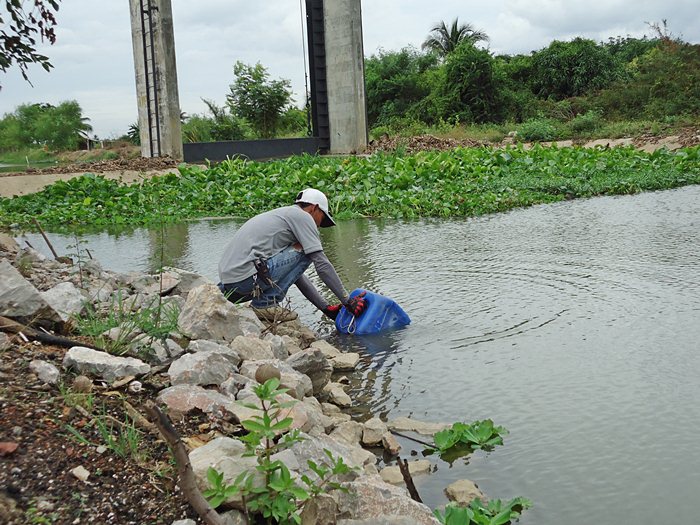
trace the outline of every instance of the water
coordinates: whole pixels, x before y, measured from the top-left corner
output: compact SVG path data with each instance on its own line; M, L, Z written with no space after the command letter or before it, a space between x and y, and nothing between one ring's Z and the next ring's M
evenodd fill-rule
M598 523L617 524L696 523L694 499L700 489L700 447L695 446L700 427L700 185L671 191L567 202L469 220L353 221L323 233L326 250L349 288L361 286L394 298L412 317L412 326L385 336L368 338L334 337L335 344L364 353L360 371L352 377L352 390L362 404L353 411L360 418L371 412L385 417L410 416L430 421L467 421L489 418L510 430L504 445L490 453L478 452L451 465L431 457L437 471L415 480L424 500L433 507L446 502L441 490L455 479L472 478L490 498L529 497L536 505L523 514L522 525ZM227 220L177 225L166 230L165 261L215 278L219 253L237 225ZM154 268L160 257L159 233L138 230L118 235L103 233L85 237L91 252L108 266L121 271ZM296 294L292 294L303 320L328 334L331 327ZM73 238L51 235L60 252ZM420 446L404 441L406 455ZM42 246L41 238L29 236L33 245Z

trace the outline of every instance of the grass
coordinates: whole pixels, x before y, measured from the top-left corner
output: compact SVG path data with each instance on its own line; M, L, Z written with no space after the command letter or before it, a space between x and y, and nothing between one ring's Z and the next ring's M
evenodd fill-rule
M25 165L29 163L56 161L56 155L41 148L28 148L20 150L0 152L0 164Z

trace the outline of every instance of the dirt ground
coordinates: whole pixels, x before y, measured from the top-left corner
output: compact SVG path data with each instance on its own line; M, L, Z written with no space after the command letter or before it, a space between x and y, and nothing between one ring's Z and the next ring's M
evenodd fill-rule
M33 343L21 343L8 350L0 351L0 523L10 525L41 524L171 524L174 520L197 517L176 487L176 470L166 445L146 429L137 429L134 450L122 457L114 451L121 446L107 447L95 423L95 417L111 426L113 436L128 435L120 430L124 422L131 423L125 411L126 401L142 413L142 404L160 389L157 376L144 381L141 392L131 393L127 385L117 386L95 383L90 394L79 394L71 384L73 378L64 375L65 382L60 387L44 385L30 370L29 363L36 359L48 361L60 369L65 349ZM207 419L189 416L174 423L181 436L204 441L211 439L216 430ZM90 473L86 480L79 479L74 470L81 467ZM82 439L74 435L71 428L81 435Z

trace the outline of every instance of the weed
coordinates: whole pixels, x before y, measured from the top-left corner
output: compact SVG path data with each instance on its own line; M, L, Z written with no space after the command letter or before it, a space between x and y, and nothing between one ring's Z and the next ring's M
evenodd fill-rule
M94 405L94 395L91 393L87 393L73 392L73 389L64 383L60 382L58 385L60 395L67 407L74 407L79 406L89 412L92 412Z
M466 507L459 507L455 503L451 503L446 506L444 514L437 510L433 511L436 517L443 525L504 525L512 522L520 517L522 510L532 507L532 502L525 498L517 497L505 503L500 500L491 500L486 503L481 502L478 498L474 500Z

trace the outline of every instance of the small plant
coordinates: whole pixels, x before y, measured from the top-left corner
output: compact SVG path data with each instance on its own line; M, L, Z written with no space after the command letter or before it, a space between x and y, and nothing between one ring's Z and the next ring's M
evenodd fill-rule
M601 127L603 123L601 113L600 111L590 110L585 113L578 115L569 122L568 125L573 132L578 134L583 133L590 133Z
M435 448L441 453L447 452L454 447L460 445L466 445L470 450L481 449L491 449L495 446L504 444L502 436L507 434L508 432L504 427L494 426L493 420L487 419L468 424L458 422L453 424L451 428L437 432L434 437Z
M553 123L547 119L532 119L523 123L518 130L518 137L525 141L551 141L557 139L557 130Z
M80 284L80 288L85 288L83 272L86 260L87 249L82 247L87 242L84 240L79 238L77 233L74 232L73 236L74 238L74 244L66 246L67 249L71 249L75 250L67 255L75 260L78 267ZM86 197L84 200L84 205L89 205L91 201L91 197Z
M74 392L72 388L61 382L58 385L60 395L66 405L71 408L79 406L89 412L92 411L94 404L94 395L91 393Z
M277 398L287 390L279 387L279 379L273 378L253 389L261 405L244 404L244 406L260 411L261 415L257 415L240 423L249 433L241 439L246 445L246 455L257 457L257 470L264 478L263 485L256 484L254 472L244 471L230 485L225 483L223 474L210 467L206 474L211 487L203 493L214 509L232 496L240 492L246 508L246 514L260 514L268 523L289 524L301 524L300 511L306 501L328 489L342 489L338 483L331 480L334 476L346 474L352 470L341 458L335 458L330 451L324 450L330 462L321 466L310 460L308 465L321 481L316 481L303 474L300 478L308 488L300 487L293 478L289 469L283 462L271 459L272 455L302 440L297 429L289 431L293 420L282 413L296 402L280 402Z
M532 502L525 498L521 497L517 497L505 503L500 500L491 500L486 503L481 502L479 498L474 499L467 507L461 507L452 502L446 506L444 514L437 510L433 511L436 517L443 525L504 525L518 519L521 515L522 511L532 506Z

